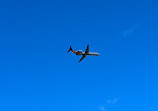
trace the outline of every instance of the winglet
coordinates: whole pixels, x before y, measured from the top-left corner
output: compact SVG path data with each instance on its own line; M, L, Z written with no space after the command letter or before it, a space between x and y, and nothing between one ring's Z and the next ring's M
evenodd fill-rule
M87 48L89 48L89 44L88 43Z

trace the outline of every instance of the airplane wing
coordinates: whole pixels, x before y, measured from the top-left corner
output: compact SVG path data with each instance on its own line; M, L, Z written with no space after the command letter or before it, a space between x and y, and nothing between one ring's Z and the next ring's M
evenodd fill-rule
M88 44L86 49L85 52L85 53L89 53L89 44Z
M81 62L86 56L87 55L83 55L79 62Z

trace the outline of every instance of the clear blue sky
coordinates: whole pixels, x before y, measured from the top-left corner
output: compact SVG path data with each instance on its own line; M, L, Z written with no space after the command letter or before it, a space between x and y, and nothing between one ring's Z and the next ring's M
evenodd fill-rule
M158 111L158 41L158 2L154 0L74 0L6 0L0 2L0 85L0 110L3 111ZM98 52L102 55L98 57L87 57L81 63L77 63L81 57L70 53L67 54L70 44L74 50L85 50L88 43L90 46L90 51Z

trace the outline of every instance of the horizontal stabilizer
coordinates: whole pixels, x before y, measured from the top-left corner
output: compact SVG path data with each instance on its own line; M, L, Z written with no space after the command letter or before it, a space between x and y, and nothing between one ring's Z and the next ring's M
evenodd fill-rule
M72 47L70 45L70 48L67 53L71 51L72 51Z

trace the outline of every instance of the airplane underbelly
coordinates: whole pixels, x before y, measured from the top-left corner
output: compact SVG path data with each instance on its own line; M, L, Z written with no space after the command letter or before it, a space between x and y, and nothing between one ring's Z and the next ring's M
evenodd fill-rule
M84 53L76 53L76 55L84 55Z

